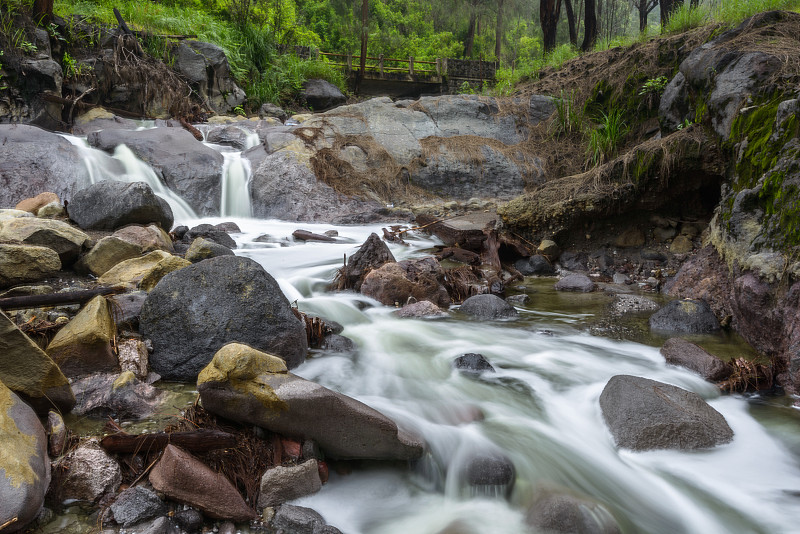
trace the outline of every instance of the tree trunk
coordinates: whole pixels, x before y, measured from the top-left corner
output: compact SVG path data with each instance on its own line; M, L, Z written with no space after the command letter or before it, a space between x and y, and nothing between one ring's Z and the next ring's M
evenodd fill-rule
M52 22L53 16L53 10L54 0L34 0L32 13L34 21L41 26L46 26Z
M552 51L556 47L557 25L560 13L561 0L540 0L540 21L543 33L543 44L545 53Z
M502 42L502 30L503 10L504 0L498 0L497 18L496 25L495 57L496 61L500 62L500 57Z
M661 25L664 26L668 23L671 13L676 9L683 4L684 0L660 0L660 7Z
M581 46L582 51L590 51L594 46L596 42L598 29L597 27L596 6L596 0L586 0L585 7L584 30L584 40Z
M649 14L659 4L659 0L636 0L636 8L638 12L639 18L639 30L641 34L646 31Z
M368 35L368 24L369 0L362 0L362 10L361 47L359 68L359 72L356 79L356 94L359 91L361 82L365 74L365 66L367 53Z
M564 0L569 30L569 35L570 41L573 46L577 47L577 35L575 18L575 14L573 8L571 0Z
M472 53L474 39L477 21L477 15L476 11L472 5L469 23L467 38L465 40L464 58L467 59L471 57Z

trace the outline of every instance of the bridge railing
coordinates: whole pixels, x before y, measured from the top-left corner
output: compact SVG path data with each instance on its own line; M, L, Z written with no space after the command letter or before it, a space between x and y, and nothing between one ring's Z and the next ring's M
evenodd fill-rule
M374 73L379 73L382 77L387 73L408 73L411 77L422 76L432 76L441 77L446 69L446 62L438 58L434 61L419 60L411 56L407 58L388 58L381 55L375 57L365 56L365 70ZM319 55L328 58L331 65L341 67L350 72L358 71L360 67L360 55L329 53L320 52Z

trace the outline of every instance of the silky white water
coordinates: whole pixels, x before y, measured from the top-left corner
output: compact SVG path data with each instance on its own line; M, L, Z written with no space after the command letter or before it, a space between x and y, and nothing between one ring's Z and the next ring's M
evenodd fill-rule
M457 532L494 533L524 532L523 514L537 488L561 488L604 503L626 533L800 533L800 414L781 399L720 396L714 387L689 371L666 365L657 348L635 343L610 340L589 334L587 326L602 309L603 295L556 295L549 280L532 285L531 303L519 308L520 320L505 322L481 322L455 316L442 320L397 319L388 308L357 294L325 292L334 272L373 230L380 234L380 227L347 227L235 219L244 232L236 236L239 254L260 262L279 282L288 298L305 311L340 323L359 348L357 355L318 353L293 372L367 403L425 439L429 453L407 469L375 466L343 476L334 474L320 493L293 502L316 510L343 532L368 534L437 533L450 526ZM697 392L724 416L736 434L732 443L704 452L658 451L639 453L617 449L603 421L597 399L609 378L619 373L643 376ZM489 497L464 482L463 463L475 453L500 451L513 462L517 479L509 499ZM482 353L498 371L474 380L452 370L451 361L465 352ZM290 233L299 228L319 233L336 227L344 244L294 243ZM434 241L419 235L410 248L389 245L397 259L424 255ZM255 243L255 237L270 234L272 243Z
M249 183L252 172L249 160L242 157L242 152L225 146L208 143L203 143L220 152L224 159L221 183L221 197L220 216L225 217L251 217L251 206L249 190ZM256 146L260 141L257 133L248 133L245 139L245 150Z

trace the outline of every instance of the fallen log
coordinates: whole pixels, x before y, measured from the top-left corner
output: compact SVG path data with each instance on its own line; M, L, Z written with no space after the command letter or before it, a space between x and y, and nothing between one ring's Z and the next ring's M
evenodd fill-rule
M28 309L41 307L67 305L72 304L83 304L99 295L108 296L123 293L130 291L129 286L121 286L117 286L96 288L94 289L64 292L41 295L34 295L0 298L0 310L9 310Z
M164 432L134 435L126 434L113 434L106 436L100 441L100 445L109 453L131 454L152 452L164 449L169 444L178 446L190 452L205 452L213 450L236 447L236 439L234 435L226 432L215 430L197 430L193 431L168 433Z
M188 122L185 118L181 117L179 120L182 127L188 131L199 141L203 142L203 134L195 127Z
M292 235L295 239L303 241L309 241L332 242L336 242L336 239L330 237L325 235L317 234L304 230L296 230Z

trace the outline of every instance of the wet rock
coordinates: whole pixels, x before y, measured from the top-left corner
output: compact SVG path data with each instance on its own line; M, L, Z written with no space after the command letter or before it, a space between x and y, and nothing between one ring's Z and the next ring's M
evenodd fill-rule
M404 318L436 318L447 317L449 314L428 300L419 301L407 304L394 313L399 317Z
M203 526L204 520L202 513L192 508L187 508L187 509L176 511L173 515L173 519L177 525L187 532L192 533L200 532Z
M312 509L295 505L283 504L278 509L270 524L276 533L290 534L341 534L338 529L326 524L324 518L318 513Z
M174 69L182 75L197 93L201 100L205 102L218 114L230 113L235 107L244 103L246 98L244 91L235 83L226 54L223 49L214 44L193 40L185 40L171 46L170 56L174 61Z
M116 329L110 313L106 299L102 296L98 296L93 299L64 327L56 335L48 346L46 352L59 366L65 375L69 377L81 376L100 371L117 371L118 361L112 347L112 341L116 334Z
M407 260L386 264L368 273L363 282L360 289L361 293L377 300L386 306L401 305L407 303L411 299L418 301L427 300L440 306L449 306L450 298L443 284L445 273L439 263L433 257L416 260Z
M163 516L148 521L148 520L125 529L126 534L181 534L181 531L176 528L170 521L168 517ZM193 533L200 531L188 531Z
M536 529L551 534L620 534L621 530L615 519L603 505L587 498L578 497L568 493L548 490L536 492L531 505L526 512L525 520L527 524Z
M468 353L456 358L453 363L455 368L461 372L467 374L479 374L485 371L495 372L495 370L488 360L483 355L475 353Z
M612 313L620 315L630 313L644 312L657 310L659 307L658 303L646 297L638 295L634 295L616 294L610 306Z
M62 417L58 412L52 410L48 413L47 420L48 452L54 459L66 452L66 447L68 434L66 426Z
M626 230L616 238L614 245L621 248L630 248L643 246L645 243L645 234L641 228L631 228Z
M68 265L74 263L89 238L85 233L62 221L46 219L36 217L30 218L24 217L0 221L0 241L17 242L23 244L47 247L53 250L58 254L62 265Z
M151 490L142 486L135 486L120 493L114 502L110 507L111 512L116 522L124 527L128 527L141 522L167 513L168 508L164 502Z
M721 328L718 320L706 302L701 300L692 300L686 299L671 301L650 317L649 323L651 330L666 331L697 334L715 332Z
M225 125L211 128L206 135L205 142L220 145L232 147L239 151L244 151L247 147L247 139L249 132L239 126L233 125Z
M644 260L659 262L664 263L668 258L664 253L657 250L649 249L643 249L640 253L640 257Z
M515 308L498 296L489 294L471 296L463 302L459 309L460 312L473 317L481 319L498 319L513 318L519 316Z
M263 119L268 117L272 117L276 118L282 122L285 122L288 118L288 114L281 108L271 103L264 103L259 109L259 117Z
M29 338L4 314L0 311L0 380L9 388L31 404L39 415L44 416L53 408L62 413L68 413L75 404L75 399L67 379L53 360Z
M115 323L120 328L129 328L135 331L138 331L139 318L142 307L147 296L146 291L136 291L108 297L106 298L111 304L111 308Z
M78 402L72 412L78 415L83 415L97 419L110 418L126 420L139 420L153 415L159 408L165 399L165 394L156 388L140 381L131 371L126 371L121 374L94 374L72 381L72 388Z
M665 342L660 351L668 363L687 368L698 373L707 380L714 382L724 380L730 376L733 371L732 367L717 357L707 352L697 345L679 338L670 338Z
M142 254L140 247L113 236L108 236L99 240L95 245L88 253L81 257L75 266L75 270L82 274L90 273L98 277L104 274L113 267L119 263L126 260L138 257Z
M28 212L35 215L42 207L53 202L61 202L59 197L56 193L48 192L43 192L31 198L24 199L17 204L14 209Z
M684 235L680 235L674 238L670 246L670 252L674 254L683 254L691 252L694 247L691 238Z
M466 466L466 480L469 485L479 490L483 490L488 495L496 494L495 488L499 489L502 494L506 495L510 494L512 488L515 480L515 471L512 462L506 457L500 454L494 454L490 453L473 456L468 462Z
M247 505L233 484L220 473L216 472L185 451L173 445L168 445L164 450L161 458L150 473L149 479L154 489L165 494L168 498L196 507L209 517L217 519L230 519L236 521L243 521L255 519L256 515Z
M145 380L148 374L148 366L149 358L148 351L144 342L139 339L126 339L118 342L117 345L118 358L120 366L122 372L129 371L133 373L139 380Z
M183 235L182 240L185 243L191 244L195 239L201 237L230 249L236 249L237 247L236 242L229 236L227 232L209 224L201 224L190 229Z
M4 475L0 479L0 525L5 525L15 519L17 520L3 531L14 532L23 529L36 518L44 502L44 498L51 480L50 469L50 462L47 452L48 443L43 427L33 410L0 381L0 451L0 470Z
M517 260L514 265L517 270L524 276L534 275L551 276L555 274L555 268L545 256L537 254L526 259Z
M359 292L365 276L371 271L379 268L385 264L397 261L394 257L386 244L376 233L372 233L356 252L350 257L347 263L347 268L344 274L344 284L345 288L351 288Z
M151 290L165 275L191 265L189 261L160 250L157 250L143 256L123 261L113 267L99 278L100 283L109 285L122 284L133 284L145 291Z
M537 253L544 256L550 260L550 261L554 261L558 259L561 253L561 250L555 242L551 240L546 239L541 241L541 242L537 249Z
M226 342L237 341L274 354L284 359L290 369L299 365L306 359L307 341L304 324L293 314L289 303L275 280L256 262L248 258L233 256L223 256L203 261L167 275L148 296L142 309L140 320L140 333L153 342L154 351L150 359L151 368L166 379L192 381Z
M220 350L198 377L198 387L204 407L211 412L239 422L260 426L282 435L314 440L328 457L343 459L391 459L404 460L418 458L422 453L422 445L417 438L399 430L395 423L375 410L353 399L287 372L280 358L232 343Z
M172 241L165 229L155 224L145 226L141 225L129 225L115 231L112 236L137 246L141 253L147 253L156 250L161 250L172 253L174 250Z
M319 474L318 462L312 459L296 466L277 466L266 471L261 479L261 489L258 501L258 508L278 505L288 501L318 492L322 486Z
M300 97L310 109L317 111L326 110L346 103L346 98L336 86L325 80L319 79L309 79L304 84Z
M51 249L46 247L4 244L0 244L0 288L28 282L35 282L57 274L61 267L61 262L57 253Z
M217 224L213 226L219 230L220 230L229 234L232 233L241 233L241 229L235 222L231 221L228 221Z
M128 224L137 223L145 224L156 223L167 229L171 228L173 221L172 211L166 201L156 195L146 182L119 182L111 180L106 180L94 184L74 194L67 210L70 218L83 229L114 230Z
M505 301L513 305L517 304L522 305L528 304L531 299L529 295L525 294L519 294L515 295L512 295L506 298Z
M194 240L185 254L184 258L192 263L196 263L209 258L228 255L235 255L233 251L227 247L201 237L194 239Z
M587 271L588 254L584 252L577 252L567 251L562 253L559 259L561 266L568 271Z
M556 290L561 291L581 292L586 293L594 291L596 289L596 285L588 276L581 274L572 274L560 279L554 286Z
M356 344L349 338L335 334L330 334L324 337L322 344L320 348L329 352L340 353L352 353L357 352L358 348Z
M120 485L122 478L119 464L102 449L96 439L92 438L64 456L54 463L54 473L53 488L59 500L75 499L84 501L95 502L105 495L116 491Z
M713 447L733 440L733 433L722 415L704 401L699 395L674 386L639 377L619 375L609 379L600 397L600 405L604 419L619 447L640 451L656 449L673 449L688 450Z

